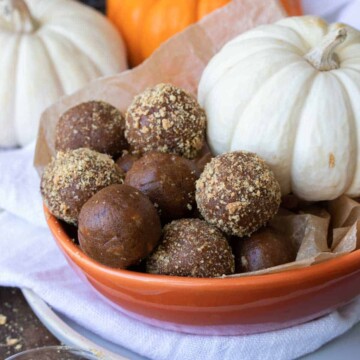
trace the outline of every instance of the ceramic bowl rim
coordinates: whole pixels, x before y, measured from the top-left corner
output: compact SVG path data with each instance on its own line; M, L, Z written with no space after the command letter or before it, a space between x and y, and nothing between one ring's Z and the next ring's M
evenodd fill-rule
M111 277L116 278L145 283L160 283L165 286L198 287L200 286L215 289L239 286L268 286L269 284L281 286L298 281L302 282L307 279L321 278L328 279L330 274L337 273L344 275L349 274L360 269L360 249L355 251L317 264L302 268L287 270L282 272L270 274L251 275L242 277L212 278L196 278L162 275L142 273L129 270L111 268L107 266L103 265L87 256L70 238L57 218L51 214L44 204L44 212L47 223L56 241L61 249L66 255L71 257L74 263L86 273L86 269Z

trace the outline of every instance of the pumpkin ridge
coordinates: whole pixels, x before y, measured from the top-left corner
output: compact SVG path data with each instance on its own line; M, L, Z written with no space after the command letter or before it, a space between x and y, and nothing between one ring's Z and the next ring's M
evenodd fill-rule
M238 69L244 66L245 61L249 62L255 56L248 56L241 61L237 63L234 67L226 71L226 75L222 75L216 85L212 87L206 98L206 102L201 105L207 108L207 103L212 100L213 93L224 81L228 81L227 77L233 77L229 74L230 70L234 72L235 77ZM230 151L233 145L234 137L231 141L231 143L227 143L230 139L232 133L237 130L237 125L233 123L230 127L225 121L222 121L222 125L226 126L228 130L226 132L224 139L227 138L225 148L223 145L221 151ZM284 68L283 59L284 53L288 54L288 51L286 51L281 48L278 49L281 50L282 56L277 56L277 62L280 62L280 66L278 70L271 76L274 76L280 71ZM260 91L264 84L265 83L259 83L257 87L252 93L251 97L254 97ZM238 106L232 110L233 117L236 113L236 118L239 118ZM208 136L211 138L212 127L210 125L208 128ZM296 54L292 54L294 58L297 57L296 62L303 58ZM249 98L250 102L246 105L244 104L240 105L244 107L243 114L251 101ZM261 52L257 52L258 55L264 53L266 54L268 50ZM215 150L217 154L219 151L219 147L217 144L218 150ZM270 77L266 81L270 81ZM287 62L286 66L289 64ZM214 148L211 149L214 150Z
M351 145L356 147L353 164L353 170L351 176L349 176L349 181L345 187L343 193L347 194L352 187L358 171L360 172L360 167L358 170L359 148L359 131L360 133L359 125L356 120L356 112L354 108L354 104L351 100L351 98L347 95L352 93L344 83L340 77L346 77L349 82L354 84L354 80L345 72L340 73L335 71L331 73L336 79L340 87L342 88L346 98L349 110L352 116L350 122L351 120L351 128L355 131L351 131L351 133L355 138L354 143ZM346 69L350 71L356 71L351 69ZM359 73L355 72L357 75Z
M93 66L95 65L97 72L97 76L102 75L109 75L109 68L123 69L126 65L125 60L121 66L121 56L125 49L124 44L118 32L114 29L113 25L108 23L98 12L80 3L75 2L73 5L79 6L79 13L80 21L74 21L74 15L57 18L51 22L47 22L43 25L42 30L50 30L64 38L68 39L75 48L88 58L90 58ZM97 48L99 43L106 53L108 52L109 44L113 43L112 57L99 57L100 51L95 52L96 59L92 51L92 47ZM94 31L98 26L101 27L103 31ZM112 69L111 74L115 74ZM88 42L91 37L91 43ZM122 41L118 42L119 38ZM83 43L87 44L84 47ZM81 10L85 7L84 11Z
M41 110L36 102L31 101L35 94L38 94L37 90L41 87L41 89L49 89L49 93L55 95L55 99L61 95L56 85L58 85L57 79L52 76L52 65L47 55L42 42L38 36L28 35L24 36L22 35L19 55L18 59L19 67L18 65L17 84L23 84L17 87L15 92L16 96L14 100L15 108L14 114L15 130L17 134L17 144L23 146L29 144L32 139L36 138L40 116L43 109L51 105L52 103L47 96L41 98L43 106ZM41 70L38 74L36 67L38 63L42 63ZM46 75L47 83L38 79L44 79L44 75ZM36 72L31 72L34 67ZM28 99L24 102L23 98Z
M63 0L25 0L28 4L32 2L29 6L32 13L36 13L37 15L35 19L39 21L43 26L54 21L56 19L60 17L63 19L67 18L72 19L77 16L81 15L81 22L90 17L91 18L95 19L94 16L98 18L103 18L102 14L90 7L85 5L79 1L66 0L66 8Z
M238 59L232 64L226 67L226 68L223 72L218 74L216 81L211 82L211 89L206 91L206 93L205 94L202 90L201 95L199 92L199 101L202 106L203 106L203 99L205 99L211 92L213 88L217 86L222 77L226 76L228 73L230 71L241 62L258 55L262 52L266 52L272 50L279 49L283 49L282 45L269 44L271 45L264 46L260 49L253 52L252 52L244 57L242 57ZM237 43L235 43L231 46L235 47L241 44L241 48L244 44L243 43L247 41L252 42L253 38L249 39L244 39L244 41ZM207 84L206 88L210 87ZM272 39L271 37L268 38ZM199 86L202 87L204 86Z
M47 30L56 33L56 34L61 36L65 39L78 51L87 57L87 59L97 72L98 76L104 72L101 69L98 64L96 64L92 57L85 51L76 43L73 41L71 37L69 37L67 33L60 30L60 27L54 26L47 26Z
M246 56L239 59L240 60L236 59L236 62L233 62L225 68L223 72L217 74L216 79L216 80L209 83L209 81L204 87L202 79L207 77L203 75L200 81L198 88L198 100L201 106L204 106L204 102L213 89L218 85L219 81L221 81L222 77L226 76L230 70L231 71L236 65L237 67L238 62L248 59L248 58L253 56L259 52L263 51L264 49L263 48L259 50ZM232 47L226 46L228 47L222 49L222 51L230 49L233 49L234 44L233 43ZM212 68L214 66L211 62L213 60L210 60L210 67ZM267 47L269 48L265 48L267 50L271 48L271 46ZM207 72L207 68L205 68L204 73ZM207 90L206 91L205 93L203 89ZM252 41L252 39L249 40Z
M341 49L338 55L339 57L339 59L343 68L344 63L350 60L350 61L354 62L354 59L356 62L356 59L360 59L360 35L357 40L359 42L355 43L350 43L349 46L346 42L346 48ZM353 56L353 52L358 52L358 54L357 56Z
M10 141L11 144L4 146L13 146L18 144L18 139L16 121L16 112L17 94L16 90L13 94L11 104L12 102L12 110L10 110L10 113L14 114L12 123L11 124L12 129L7 131L11 134L11 133L16 135L13 136L12 137L14 141ZM13 73L12 75L13 83L16 84L18 80L18 70L17 72L19 61L19 57L22 39L21 35L17 35L16 38L16 44L14 44L14 48L15 50L12 55L13 59L15 56L16 60L16 61L13 68ZM1 124L4 127L9 125L7 125Z
M283 33L287 35L283 38L279 38L278 34L274 34L270 35L264 30L259 34L259 37L266 40L268 38L283 42L282 46L286 45L289 50L290 47L291 51L297 50L298 54L302 56L304 55L304 51L309 47L309 45L303 37L294 29L287 27L286 26L279 23L275 24L272 24L272 27L278 29L285 32ZM291 32L293 36L297 38L301 44L302 48L295 44L293 42L285 38L287 37L289 32ZM268 25L264 25L265 29Z
M351 142L347 143L341 139L349 140L348 134L351 128L346 119L347 112L336 110L339 108L344 109L344 104L346 104L346 97L343 90L333 85L338 83L331 73L325 73L317 71L314 81L309 92L310 103L311 107L303 106L304 111L308 117L302 116L300 123L301 127L297 132L297 136L293 153L294 157L292 178L297 180L291 183L297 185L292 188L299 197L305 200L321 201L334 199L343 194L347 180L344 174L345 170L349 162L344 155L344 150L351 146ZM319 88L323 91L322 96L319 96ZM338 101L342 106L333 106ZM334 111L328 111L329 108ZM312 121L308 120L310 116Z
M70 77L74 75L76 76L79 69L76 63L69 63L69 70L65 72L62 69L62 58L58 59L58 54L65 52L67 55L66 59L74 53L80 51L69 39L52 30L37 34L46 45L50 59L53 59L53 69L56 70L56 74L60 80L61 84L62 84L63 94L67 94L77 90L78 88L74 88L72 81L68 81ZM94 76L98 77L102 74L94 62L89 59L86 55L81 52L78 57L82 59L83 67L80 69L83 77L82 82L87 81Z
M273 73L270 77L266 78L265 82L261 83L254 93L252 94L251 99L244 108L240 116L241 117L246 111L250 104L252 104L255 100L257 96L261 91L262 88L266 86L266 84L270 82L277 76L284 71L286 71L289 66L296 64L302 61L301 60L300 58L292 62L287 64L286 67L281 68L277 71ZM235 123L231 130L232 135L236 132L237 132L238 126L242 123L240 122L236 123ZM230 144L229 150L233 149L233 147L234 137L232 137ZM234 113L240 113L237 111L238 107L236 107Z
M284 188L289 189L291 188L292 168L293 148L296 135L300 117L298 117L297 109L302 107L306 97L303 96L303 91L299 91L293 104L300 103L300 105L294 106L291 109L287 117L286 123L290 121L294 124L293 126L292 133L288 132L283 136L289 137L291 133L292 138L289 142L287 153L292 154L286 162L286 172L288 180L285 184L282 180L281 185L282 193L285 194ZM257 95L261 96L263 95L259 92L264 89L267 83L271 88L271 82L279 80L275 79L281 77L286 77L285 75L292 72L294 67L302 66L304 62L301 57L300 59L289 64L284 68L281 69L277 72L262 85L257 93L252 95L251 103ZM239 149L239 146L235 147L233 145L236 140L236 136L240 131L239 127L241 122L239 120L235 128L231 142L230 150ZM301 74L302 81L301 79L300 84L306 83L316 76L313 70L309 68L307 77L305 79ZM276 172L269 160L269 165L275 173L277 177L279 172ZM263 157L267 161L266 156L260 152L258 155ZM253 151L255 150L253 149L245 147L246 150ZM298 89L302 89L304 85L299 85ZM244 110L244 114L250 104L250 102ZM262 145L266 148L266 142ZM280 177L284 179L284 176Z
M16 91L14 91L13 102L13 119L12 124L16 134L15 139L16 137L16 144L17 146L20 142L21 144L19 133L19 127L17 123L18 123L18 111L19 93L16 89ZM23 45L24 37L20 34L18 35L19 39L17 46L17 50L16 63L14 70L15 70L15 84L19 83L20 79L19 72L18 70L20 62Z
M276 36L272 36L262 30L262 27L269 27L269 25L263 25L256 29L251 30L247 33L242 34L229 41L221 50L222 54L230 49L235 50L235 47L243 47L236 50L239 52L246 48L247 44L257 40L264 41L263 47L257 51L252 52L244 57L237 59L221 73L217 74L217 80L211 82L203 86L202 81L200 81L200 86L201 90L198 96L200 104L203 106L203 101L210 93L212 88L214 88L218 84L219 80L235 67L239 62L251 57L258 55L261 51L269 51L272 49L283 49L285 45L278 42L286 43L288 49L302 57L309 46L301 35L295 29L290 29L296 38L298 38L304 48L302 49L291 42L281 39ZM287 30L286 27L279 24L272 24L271 27L281 28L281 30ZM209 71L208 68L214 67L212 59L209 64L205 69L204 73ZM268 39L276 42L277 43L267 44ZM203 74L201 79L206 78ZM248 34L252 34L249 38ZM229 56L230 60L233 56ZM202 89L205 88L206 92ZM209 91L208 88L211 88Z
M305 111L305 105L308 100L311 93L311 91L307 91L305 96L299 96L302 102L301 107L301 111L297 116L297 121L296 128L294 132L294 137L292 140L291 156L290 165L291 163L290 172L290 181L291 185L290 186L292 190L294 187L294 180L293 182L294 177L293 173L294 155L295 148L298 138L298 130L300 126L303 112ZM309 82L306 88L311 89L316 78L319 74L319 73L315 71L313 76L306 80ZM311 80L311 85L310 83Z
M289 25L280 22L276 24L278 25L276 26L282 27L285 31L289 31L290 30L297 35L301 42L303 47L302 49L298 49L302 52L301 53L303 57L311 48L311 44L305 39L305 37L300 34L295 28L289 27Z
M300 40L301 44L305 48L299 48L296 44L278 36L278 34L272 35L268 34L268 33L261 29L261 25L259 29L250 30L249 32L253 36L243 36L247 34L242 34L231 40L220 50L222 51L225 49L230 48L237 45L242 45L246 42L251 42L255 40L260 40L266 42L273 39L279 47L283 48L285 44L289 50L298 53L303 57L305 49L309 47L309 46L305 41L296 31L291 29L294 36ZM273 23L272 27L279 28L285 31L286 27L285 26L275 25ZM270 25L264 25L265 27Z
M360 56L358 57L354 57L350 59L347 59L341 60L342 65L343 65L342 67L343 69L356 70L352 67L348 67L347 62L350 61L352 63L354 63L354 59L356 61L360 64Z
M44 53L47 58L51 68L53 72L54 75L55 73L56 81L58 86L61 90L61 93L65 93L65 89L58 71L53 60L47 45L45 41L42 37L40 33L39 33L37 37L39 41L42 45L44 52Z
M37 14L36 18L35 19L43 25L47 22L47 19L50 13L52 15L56 13L61 5L61 0L54 0L50 1L46 0L26 0L32 14ZM74 3L70 5L73 7Z

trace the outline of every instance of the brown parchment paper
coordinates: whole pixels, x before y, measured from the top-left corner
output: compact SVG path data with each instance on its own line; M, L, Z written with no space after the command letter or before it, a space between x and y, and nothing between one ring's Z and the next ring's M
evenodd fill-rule
M268 226L272 228L277 232L284 234L298 249L296 260L293 262L262 270L247 273L230 275L225 277L234 277L275 273L308 266L326 261L360 249L360 202L345 196L339 198L328 202L297 207L296 212L281 209Z
M202 72L213 55L218 52L225 43L239 34L256 26L277 21L286 15L276 0L233 0L230 4L214 12L196 24L188 28L165 43L147 60L136 68L117 75L96 80L81 90L69 96L64 97L45 111L41 118L35 154L34 164L40 175L54 153L54 140L55 126L59 116L71 107L83 102L96 99L106 101L125 112L135 95L147 88L161 82L168 82L183 88L195 95ZM311 265L359 249L360 209L359 203L344 196L327 204L305 206L304 209L298 207L296 212L282 209L268 225L283 233L299 248L295 262L252 273L230 275L239 276L278 272Z

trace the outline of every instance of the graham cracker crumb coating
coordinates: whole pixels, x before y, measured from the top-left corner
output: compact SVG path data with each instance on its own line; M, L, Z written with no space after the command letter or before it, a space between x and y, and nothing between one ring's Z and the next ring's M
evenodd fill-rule
M147 261L147 272L155 274L161 274L177 276L198 277L218 277L226 274L230 274L234 273L235 266L234 257L230 247L224 235L215 227L199 219L183 219L174 221L167 225L163 230L162 240L160 244L150 256Z
M81 208L86 201L99 190L112 184L123 184L124 174L109 156L86 148L78 149L65 152L58 152L46 168L43 174L40 187L44 202L52 214L58 218L72 224L76 225Z
M273 173L264 161L254 153L239 151L216 156L208 163L196 184L196 201L200 212L206 221L216 226L229 235L248 236L262 226L274 216L278 210L281 199L280 187Z
M181 89L169 84L159 84L154 87L146 89L144 92L135 97L126 114L126 128L125 135L129 143L134 150L140 153L152 151L156 151L168 153L174 153L190 159L195 158L202 148L204 144L206 124L206 117L204 111L193 97Z

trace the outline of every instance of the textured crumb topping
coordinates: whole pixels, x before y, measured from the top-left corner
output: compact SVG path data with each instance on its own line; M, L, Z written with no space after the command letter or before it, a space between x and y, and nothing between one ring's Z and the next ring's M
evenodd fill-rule
M172 222L164 227L161 243L147 260L147 272L157 274L162 274L178 276L199 277L218 277L227 274L234 273L235 264L233 255L230 247L224 235L215 227L199 219L180 219Z
M124 175L120 168L116 166L113 160L107 155L96 152L86 148L77 149L65 152L58 152L56 156L46 168L43 174L41 182L41 192L45 203L53 215L69 223L77 224L77 219L82 205L93 195L101 189L109 185L123 182Z
M204 111L193 97L181 89L169 84L159 84L154 87L146 90L142 93L135 97L126 114L126 127L125 136L132 147L140 153L151 151L157 151L169 153L175 153L191 159L195 157L203 147L205 135L206 123L206 117Z
M280 204L281 198L280 186L273 173L264 161L254 153L242 151L225 154L215 157L206 165L204 170L196 184L196 199L198 207L203 217L210 223L216 226L229 235L244 236L249 235L262 226L275 215Z

